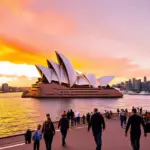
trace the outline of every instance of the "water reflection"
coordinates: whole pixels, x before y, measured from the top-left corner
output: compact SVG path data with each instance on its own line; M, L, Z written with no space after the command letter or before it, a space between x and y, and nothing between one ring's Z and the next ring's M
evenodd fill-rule
M72 99L67 99L69 98L64 99L58 98L60 99L33 99L29 98L23 99L19 97L21 97L21 93L17 93L9 94L11 93L7 94L0 94L0 136L5 136L23 132L28 128L34 129L36 126L37 122L41 122L45 119L45 115L46 113L50 113L53 121L57 120L63 111L66 110L72 109L75 111L80 111L82 115L83 114L87 113L87 111L91 112L96 107L98 108L100 112L104 112L104 110L109 110L116 111L117 108L131 108L132 106L137 107L142 107L145 109L150 109L150 96L124 96L124 98L120 99L108 99L92 98L86 99L88 98L76 99L78 98Z

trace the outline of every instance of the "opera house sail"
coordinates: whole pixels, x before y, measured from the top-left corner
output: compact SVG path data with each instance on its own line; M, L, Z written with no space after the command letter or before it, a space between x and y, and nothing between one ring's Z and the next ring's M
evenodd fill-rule
M69 98L78 97L86 97L113 98L118 98L123 97L122 93L115 89L110 87L109 84L114 78L114 76L106 76L98 78L93 74L83 74L78 71L75 70L75 69L69 60L62 54L56 51L56 55L58 62L58 64L51 60L47 60L47 67L46 67L39 65L35 65L40 75L41 76L36 83L37 84L33 84L29 91L24 92L22 96L23 97L29 97L46 98L46 97L50 98L57 97L55 98L62 97L71 97Z

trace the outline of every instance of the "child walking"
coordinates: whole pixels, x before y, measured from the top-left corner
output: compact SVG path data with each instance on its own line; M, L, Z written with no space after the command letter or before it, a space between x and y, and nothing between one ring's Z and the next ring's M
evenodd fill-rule
M39 124L37 128L37 131L36 129L33 136L34 146L34 150L39 150L40 146L40 141L42 138L41 125Z

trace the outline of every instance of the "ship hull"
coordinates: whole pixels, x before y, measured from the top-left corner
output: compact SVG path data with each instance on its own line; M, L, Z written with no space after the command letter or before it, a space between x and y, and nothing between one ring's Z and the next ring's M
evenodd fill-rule
M112 88L103 89L99 88L89 88L85 87L83 88L69 88L62 85L57 84L53 83L49 84L40 84L40 85L36 87L32 87L28 93L23 93L22 97L24 98L28 97L39 98L122 98L123 96L123 94L117 90Z

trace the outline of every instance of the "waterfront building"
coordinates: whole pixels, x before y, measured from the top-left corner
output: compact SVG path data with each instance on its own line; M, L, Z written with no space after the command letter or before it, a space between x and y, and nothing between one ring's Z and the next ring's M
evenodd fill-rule
M98 78L93 74L83 74L76 70L74 68L70 62L65 56L58 52L56 52L56 55L58 60L58 64L51 60L47 60L48 68L40 65L35 65L39 73L40 73L42 82L47 83L57 83L61 85L63 85L67 87L89 87L96 88L100 86L107 86L114 78L114 76L105 76Z
M9 87L7 83L3 83L5 84L2 84L2 91L5 92L9 92Z
M132 90L135 90L135 83L136 85L135 81L136 83L136 78L133 78L132 81Z
M125 81L125 89L128 90L130 89L129 82L130 81Z
M135 86L134 84L134 90L138 92L140 92L141 88L141 79L135 80L135 84L134 82Z
M129 89L130 91L133 87L132 81L133 80L129 79Z
M29 95L33 97L84 97L123 97L122 93L115 89L110 87L109 84L114 78L114 76L105 76L97 78L94 74L90 74L82 73L81 72L76 70L71 63L65 56L58 52L56 52L57 60L58 60L58 64L51 60L47 60L48 67L46 67L39 65L35 65L38 71L42 78L38 78L38 81L32 87L29 91Z

